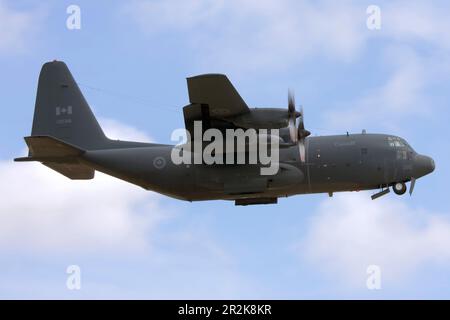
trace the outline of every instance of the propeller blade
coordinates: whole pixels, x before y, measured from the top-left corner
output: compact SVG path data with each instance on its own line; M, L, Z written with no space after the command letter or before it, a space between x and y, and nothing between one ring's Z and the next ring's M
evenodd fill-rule
M304 122L304 116L303 107L301 107L300 116L300 120L299 122L297 134L298 134L298 139L302 139L308 137L311 133L311 132L305 129Z
M299 118L300 118L297 130L297 138L299 147L300 159L303 164L306 160L306 155L305 138L309 136L311 133L307 130L305 129L304 122L304 114L303 107L301 107L299 114Z
M288 126L289 128L289 132L290 138L292 142L296 143L297 141L298 136L296 130L297 132L296 128L295 119L291 118L289 118Z
M300 129L304 130L304 113L303 106L300 107L300 113L299 111L300 117L300 119L298 127L299 131Z
M305 161L305 144L304 139L302 139L298 142L300 157L301 162L304 163Z
M295 97L293 91L289 89L288 94L288 113L289 119L288 124L291 141L298 144L300 158L301 162L305 162L306 155L305 138L311 134L308 130L305 130L304 123L304 114L302 106L300 112L296 112L295 101ZM296 118L298 117L300 118L298 126L296 128Z
M296 143L298 140L298 136L296 132L296 122L297 114L295 106L295 97L293 91L289 90L288 93L288 123L290 138L292 142Z
M295 97L293 91L289 89L288 92L288 110L290 114L294 114L295 116Z
M411 197L412 194L415 186L416 178L411 178L410 188L409 191Z

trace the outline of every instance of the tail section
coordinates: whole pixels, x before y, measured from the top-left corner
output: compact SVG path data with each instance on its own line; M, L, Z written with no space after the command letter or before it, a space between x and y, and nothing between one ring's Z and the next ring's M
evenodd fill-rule
M93 179L95 171L83 157L86 152L91 150L125 148L148 147L156 144L127 141L111 140L106 137L65 63L58 61L44 63L40 73L31 136L24 138L30 150L28 157L18 158L14 161L38 161L56 171L72 179Z
M50 136L86 150L100 149L106 145L108 141L68 68L64 62L58 61L52 61L44 64L40 72L32 131L32 136Z

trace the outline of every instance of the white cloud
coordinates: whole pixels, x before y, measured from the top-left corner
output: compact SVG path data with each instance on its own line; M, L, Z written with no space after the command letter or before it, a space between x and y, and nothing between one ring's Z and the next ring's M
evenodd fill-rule
M167 28L178 29L191 28L207 21L215 16L224 5L224 1L196 0L191 1L135 1L130 5L126 7L126 11L133 16L140 25L144 28L146 32L159 32Z
M333 109L325 114L325 120L328 126L333 129L359 129L363 126L374 124L390 129L396 129L400 120L406 123L406 116L429 116L433 106L433 96L428 94L430 88L443 82L449 82L450 66L450 21L447 17L446 11L430 2L414 3L401 1L381 6L382 20L382 26L380 31L371 32L372 39L379 38L387 41L375 48L379 54L377 61L381 66L390 70L384 82L379 86L367 92L361 94L356 92L356 97L353 101L338 102ZM356 123L359 127L355 128Z
M25 51L26 46L32 39L32 34L36 31L37 22L40 17L41 13L35 10L26 12L11 9L4 1L0 0L0 53L13 53Z
M266 70L294 65L311 56L349 62L359 57L371 40L378 38L400 44L412 46L422 43L430 44L439 50L450 50L450 22L447 18L445 7L428 3L414 3L403 1L380 4L382 19L381 31L369 31L366 26L367 13L365 5L357 2L311 1L232 0L228 1L199 0L189 1L176 0L158 1L136 0L125 5L123 11L148 34L175 32L187 42L193 49L201 63L218 67L225 66L236 69L247 69L262 68Z
M143 131L127 125L125 125L113 119L105 118L100 118L99 122L106 136L111 139L126 141L152 142L153 140L147 133Z
M427 89L443 80L447 82L450 71L450 21L447 17L445 8L429 2L413 3L405 1L380 3L382 22L380 31L369 31L366 26L366 5L357 2L315 1L271 1L267 0L225 1L200 0L187 2L179 0L157 1L132 1L124 7L126 14L151 36L173 32L186 41L202 69L242 73L249 71L269 72L299 66L312 57L315 61L330 60L347 63L358 61L369 48L379 53L378 57L374 56L378 64L389 69L382 84L366 92L354 92L355 98L349 101L335 101L331 111L326 112L323 126L331 130L360 129L374 123L387 129L396 129L399 120L409 116L421 116L427 113L432 99L426 93Z
M418 56L414 51L407 47L398 47L395 46L387 48L383 58L385 65L392 66L392 71L383 84L356 98L352 101L346 102L341 102L332 109L324 114L325 121L329 129L351 130L360 129L364 126L374 124L391 130L398 126L399 119L405 120L407 116L416 115L425 115L428 111L429 103L425 96L426 88L439 78L437 70L431 67L433 62L428 59Z
M405 278L416 271L421 267L439 264L450 266L450 221L446 215L428 211L424 209L409 206L402 202L388 198L371 201L367 193L359 194L339 194L332 198L322 202L310 223L307 235L298 248L301 253L315 266L339 278L350 286L356 286L365 287L367 277L366 268L370 265L379 265L382 270L383 281L392 285Z
M399 1L397 2L390 2L383 10L383 24L390 37L400 42L413 42L422 41L430 44L439 49L450 50L450 24L447 13L448 9L443 5L436 5L430 2L421 2Z
M160 202L155 194L98 172L93 180L72 181L56 172L38 163L15 163L3 161L0 164L0 193L3 199L0 203L0 249L7 250L54 251L58 252L73 251L89 252L94 250L119 251L149 250L148 234L161 218L170 216L170 211L160 206ZM147 141L148 137L141 132L112 120L106 120L105 130L124 138L141 138Z
M216 67L224 66L238 70L259 68L270 69L288 66L314 54L345 61L349 61L359 52L367 35L365 27L365 8L331 1L326 1L318 3L310 1L257 1L253 0L241 1L220 1L200 0L188 2L179 0L167 1L135 1L125 6L125 12L146 32L151 33L172 31L179 32L198 55L201 64L212 65Z
M1 162L0 167L0 192L4 200L0 202L0 248L7 250L53 251L62 252L80 251L87 252L100 249L115 251L132 250L147 250L146 234L164 211L159 206L157 197L136 187L131 187L124 183L97 172L95 179L87 181L73 181L37 163L9 163ZM138 206L152 214L142 215L138 213Z
M93 180L81 181L71 180L38 163L14 163L10 161L0 161L0 193L2 197L0 204L0 253L8 256L7 267L22 262L21 257L33 256L33 268L24 265L20 272L0 275L0 282L5 284L0 290L0 296L12 298L28 297L33 298L103 298L107 297L116 298L204 298L212 295L222 298L247 290L235 270L232 257L216 242L207 222L199 217L198 212L187 220L178 202L162 202L160 196L133 185L98 172ZM49 265L56 264L49 268L56 271L63 266L74 263L82 265L84 277L90 275L83 282L83 289L78 296L65 289L65 280L55 273L43 278L35 273L35 269L48 273ZM101 121L106 133L113 133L122 138L134 140L140 137L148 141L148 136L142 132L113 120ZM96 278L96 272L110 275L100 279ZM65 267L59 270L64 275ZM130 263L134 266L130 272ZM140 279L136 285L136 278Z

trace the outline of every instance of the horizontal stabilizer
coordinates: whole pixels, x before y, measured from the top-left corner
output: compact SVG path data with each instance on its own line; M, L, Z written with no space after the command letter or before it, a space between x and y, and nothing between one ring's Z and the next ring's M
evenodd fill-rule
M93 179L95 174L95 170L85 165L78 163L57 163L43 162L44 165L50 168L71 179L76 180L86 180Z
M49 136L29 136L24 138L29 148L29 156L33 158L46 157L60 158L63 157L76 157L84 153L84 150L70 144L62 141L56 138Z
M58 172L71 179L93 179L95 172L95 170L79 162L79 158L85 151L77 147L50 136L30 136L24 138L29 148L29 157L16 158L15 161L38 161L50 168Z

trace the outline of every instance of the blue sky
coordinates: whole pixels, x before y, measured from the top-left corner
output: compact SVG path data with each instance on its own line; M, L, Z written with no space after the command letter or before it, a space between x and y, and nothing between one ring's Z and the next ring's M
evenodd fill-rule
M447 199L449 150L450 38L449 5L444 1L311 1L77 1L0 1L0 87L3 115L0 130L0 191L3 196L0 205L0 297L5 298L319 298L450 298L450 212ZM70 181L41 165L11 163L13 158L26 152L23 137L30 133L38 75L42 64L55 58L67 63L108 136L169 143L172 130L183 127L182 107L188 103L185 78L196 74L217 72L227 74L250 106L286 107L288 87L295 90L297 101L305 107L307 129L318 135L360 131L393 133L404 137L418 152L433 156L437 165L436 172L418 181L413 197L391 195L373 202L369 192L339 194L330 199L325 195L306 195L283 199L273 206L237 207L226 201L187 203L164 197L100 174L92 181ZM368 290L366 268L373 264L381 266L382 290ZM68 290L66 268L74 264L81 267L82 290ZM66 29L67 8L72 3L81 8L81 30ZM381 8L381 30L368 30L366 9L372 3Z

